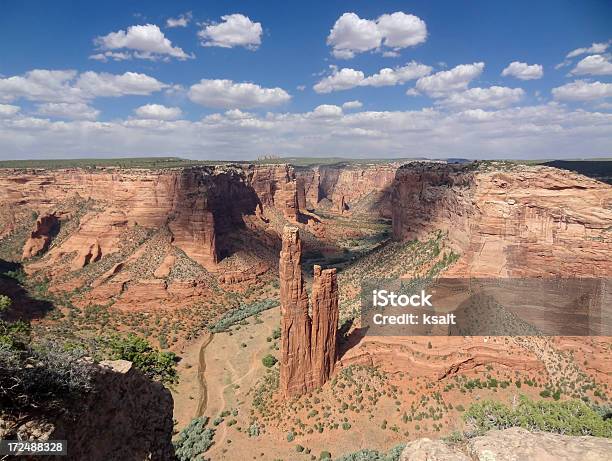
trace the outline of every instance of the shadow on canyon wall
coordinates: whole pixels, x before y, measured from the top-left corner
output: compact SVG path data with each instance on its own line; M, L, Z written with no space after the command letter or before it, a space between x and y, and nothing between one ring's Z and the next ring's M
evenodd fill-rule
M10 297L12 301L11 308L6 312L5 317L7 321L15 321L19 320L28 321L44 317L46 314L54 309L54 304L47 300L34 298L24 287L21 282L20 277L24 277L22 268L22 264L8 261L0 259L0 294Z

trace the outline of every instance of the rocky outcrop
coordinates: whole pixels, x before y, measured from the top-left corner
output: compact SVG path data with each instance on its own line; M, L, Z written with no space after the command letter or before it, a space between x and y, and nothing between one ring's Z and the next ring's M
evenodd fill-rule
M25 259L39 255L47 249L53 236L57 233L59 222L58 218L54 212L40 216L37 220L34 228L24 246L23 251L22 258Z
M452 246L462 257L447 275L491 277L612 276L612 263L608 255L612 237L609 230L612 226L612 186L571 172L538 166L516 166L453 165L441 163L413 162L397 170L392 192L393 234L398 241L424 237L428 232L438 229L447 232Z
M45 440L68 440L66 460L111 461L170 461L175 459L173 446L171 441L173 426L173 400L170 392L160 384L147 379L127 361L102 361L94 379L93 391L82 399L75 410L63 415L40 418L34 415L16 428L11 424L11 434L3 434L0 423L0 437L17 438Z
M503 430L493 430L484 435L470 439L464 444L453 446L440 440L420 439L408 443L400 457L400 461L468 461L472 460L487 461L605 461L610 459L612 452L612 440L603 438L584 436L571 436L540 432L530 432L521 428L512 428Z
M309 314L309 302L301 271L301 244L298 228L289 226L284 228L279 265L281 309L281 350L280 373L280 392L286 397L303 394L325 383L334 369L336 358L336 340L338 316L338 293L335 269L321 270L320 266L315 266L312 297L312 319Z
M321 165L310 168L301 168L296 170L298 191L298 200L301 196L303 187L304 205L299 205L303 208L316 208L321 201L329 200L332 210L342 213L358 211L368 213L374 213L384 217L391 217L390 196L391 189L399 163L391 163L387 164L351 164Z
M336 359L336 338L339 312L338 307L338 289L336 272L335 268L322 270L320 266L315 265L312 287L312 316L311 353L313 383L315 387L320 387L329 379L334 370Z

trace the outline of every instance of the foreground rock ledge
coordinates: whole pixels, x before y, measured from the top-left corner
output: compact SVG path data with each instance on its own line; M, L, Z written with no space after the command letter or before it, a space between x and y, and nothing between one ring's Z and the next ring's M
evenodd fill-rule
M570 436L541 432L530 432L522 428L489 431L486 435L472 438L464 445L453 446L440 440L432 440L425 438L419 439L409 443L401 454L400 461L551 461L607 461L612 459L612 440L597 437L585 436Z

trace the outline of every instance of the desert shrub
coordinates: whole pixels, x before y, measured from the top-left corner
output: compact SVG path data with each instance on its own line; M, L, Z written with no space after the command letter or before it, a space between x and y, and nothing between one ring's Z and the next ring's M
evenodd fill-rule
M209 417L200 417L191 421L188 426L183 429L174 443L176 457L180 461L192 461L202 459L201 455L207 451L212 446L215 433L215 429L207 427Z
M11 303L11 298L5 295L0 295L0 312L2 312L8 309L10 306L12 302Z
M328 451L322 451L319 458L320 460L324 460L328 459L331 460L331 453Z
M267 300L263 301L259 301L248 304L242 304L238 307L224 314L216 323L209 325L209 330L216 333L226 331L232 326L239 323L247 318L274 307L278 306L278 301L274 300Z
M262 358L262 363L265 367L270 368L274 366L278 361L273 355L269 354Z
M83 360L83 351L66 349L58 343L50 342L35 346L28 345L23 348L15 348L5 343L0 343L0 408L8 412L21 412L32 410L42 413L57 412L67 412L85 395L92 391L95 368L92 363Z
M401 453L405 447L405 444L401 444L394 447L385 454L376 450L364 449L352 453L346 454L336 459L336 461L399 461Z
M146 339L141 338L134 334L129 334L125 336L116 335L102 341L107 349L108 358L115 360L128 360L148 378L159 381L165 384L174 384L178 382L178 375L176 368L177 356L171 352L164 352L154 349Z
M508 407L502 403L488 400L472 404L464 416L465 421L472 425L476 433L480 434L492 429L503 429L511 427L522 427L529 430L536 430L571 435L588 435L612 438L612 419L605 419L593 409L580 400L558 401L533 401L522 395L518 405L514 410Z

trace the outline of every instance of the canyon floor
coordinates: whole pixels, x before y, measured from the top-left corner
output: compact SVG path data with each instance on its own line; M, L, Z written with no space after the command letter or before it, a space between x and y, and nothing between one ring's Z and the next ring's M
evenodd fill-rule
M156 347L177 353L180 382L172 387L176 434L195 417L207 416L215 429L214 444L204 455L211 459L307 460L327 450L335 457L364 448L384 450L421 437L449 437L466 429L461 416L471 403L490 398L513 405L521 395L550 400L577 398L601 406L609 405L612 386L612 344L609 336L563 337L529 336L413 337L363 335L359 327L360 286L363 279L479 275L505 277L521 275L612 276L612 185L553 167L484 164L477 173L437 164L399 170L400 164L388 163L288 167L281 165L209 167L205 170L74 169L66 170L13 170L0 173L0 259L24 283L3 288L27 312L37 339L57 338L78 343L106 334L133 332L147 338ZM261 360L269 355L279 358L278 258L280 232L287 223L299 227L303 242L303 268L307 287L312 283L312 266L337 267L340 304L339 360L333 378L314 392L287 400L278 397L278 364L266 367Z

